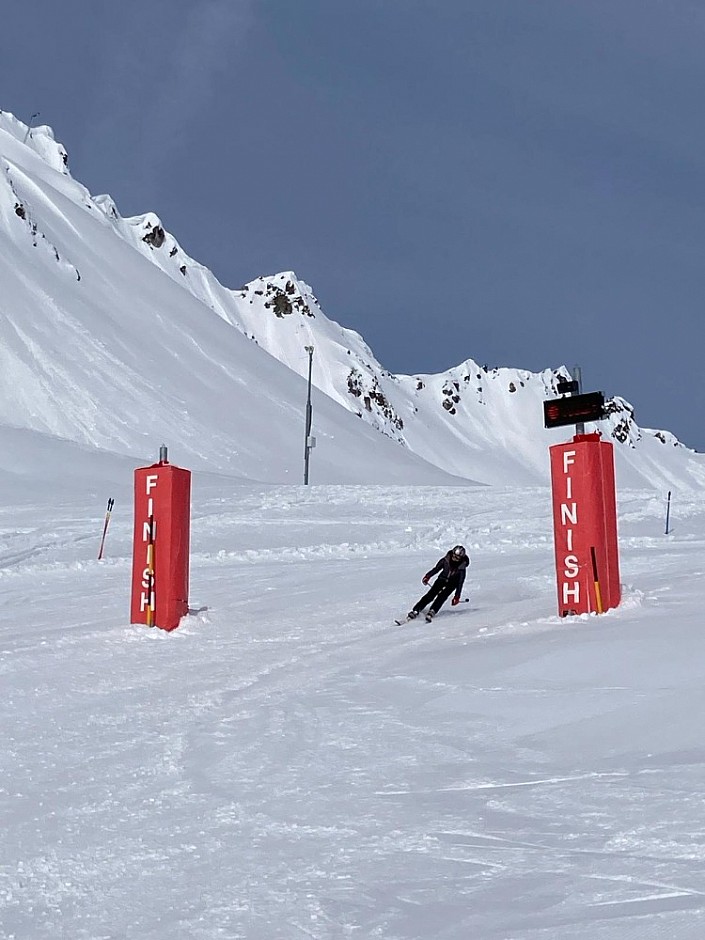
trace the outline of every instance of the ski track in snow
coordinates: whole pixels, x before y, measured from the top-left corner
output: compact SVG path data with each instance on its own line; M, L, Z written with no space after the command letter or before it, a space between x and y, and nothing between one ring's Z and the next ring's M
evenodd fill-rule
M705 753L700 746L705 687L698 615L705 537L701 506L683 499L672 536L663 537L655 506L639 492L620 496L624 604L603 617L557 618L548 491L502 491L424 487L235 487L227 495L194 486L191 604L208 607L170 634L127 625L132 507L117 503L107 541L107 562L95 561L103 517L66 498L39 510L0 510L0 666L4 739L0 796L5 828L0 858L0 936L10 939L165 938L397 938L621 940L627 936L701 938L705 921ZM433 623L392 624L422 592L421 575L456 540L470 548L469 605L445 609Z

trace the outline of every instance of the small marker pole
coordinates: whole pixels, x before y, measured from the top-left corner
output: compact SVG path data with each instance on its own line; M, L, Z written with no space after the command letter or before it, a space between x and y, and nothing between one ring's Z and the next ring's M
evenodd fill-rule
M671 501L671 491L668 491L667 498L666 525L665 523L665 534L668 535L669 533L670 511Z
M103 531L98 556L98 560L102 560L106 536L114 503L114 498L109 498L107 502L107 508Z
M154 555L155 542L154 537L154 517L150 515L148 525L147 563L146 567L148 600L146 612L147 618L147 627L154 627L155 609L155 578Z
M590 546L593 575L596 599L597 613L601 614L604 612L600 586L599 581L597 567L595 547Z

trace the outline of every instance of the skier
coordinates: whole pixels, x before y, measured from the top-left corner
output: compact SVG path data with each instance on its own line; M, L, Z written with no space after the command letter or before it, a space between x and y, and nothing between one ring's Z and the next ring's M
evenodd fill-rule
M434 567L423 576L422 581L424 585L428 585L429 581L436 573L440 572L439 576L429 590L413 607L407 614L407 619L411 620L416 618L430 601L434 601L425 619L430 622L451 594L456 591L452 601L453 607L459 603L469 561L465 548L461 545L456 545L441 558Z

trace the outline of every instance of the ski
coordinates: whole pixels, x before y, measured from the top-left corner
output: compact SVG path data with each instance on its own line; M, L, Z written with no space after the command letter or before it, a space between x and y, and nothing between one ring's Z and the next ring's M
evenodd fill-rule
M402 617L394 620L395 625L400 626L404 625L416 619L414 616L414 618L407 616ZM425 619L427 623L432 622L433 616L426 615ZM461 599L460 603L468 603L471 598L467 597Z

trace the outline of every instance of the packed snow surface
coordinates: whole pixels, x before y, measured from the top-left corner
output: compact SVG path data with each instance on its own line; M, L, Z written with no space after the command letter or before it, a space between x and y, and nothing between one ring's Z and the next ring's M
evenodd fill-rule
M672 534L664 535L665 501L651 492L619 493L623 604L608 614L560 620L556 615L549 492L544 488L241 485L224 477L194 474L190 615L173 634L128 624L132 516L129 482L50 490L25 478L0 505L0 648L2 747L0 877L0 935L8 940L158 940L383 938L387 940L626 940L701 940L705 930L705 769L701 721L705 702L705 641L701 621L705 530L702 500L679 494L672 503ZM423 591L421 576L450 545L462 541L471 555L466 604L445 608L434 622L393 625ZM107 495L116 496L104 563L96 560Z
M66 153L46 126L31 129L0 111L0 713L4 746L0 754L0 937L4 940L339 940L346 937L388 940L702 940L705 931L705 754L702 745L705 651L700 612L705 558L704 460L666 432L639 428L629 404L614 396L602 430L616 447L623 602L608 614L560 620L556 610L547 446L571 434L543 431L540 407L565 369L532 373L466 361L440 375L393 376L378 363L362 338L325 317L308 285L288 271L229 290L186 254L153 213L124 220L108 195L94 197L68 174ZM133 468L154 459L163 441L173 461L193 469L191 613L173 634L129 624ZM469 550L468 602L442 611L433 623L393 624L423 592L421 576L456 542ZM310 344L314 346L312 487L299 486ZM103 562L96 559L109 496L116 498ZM665 535L666 491L672 491L671 531Z

